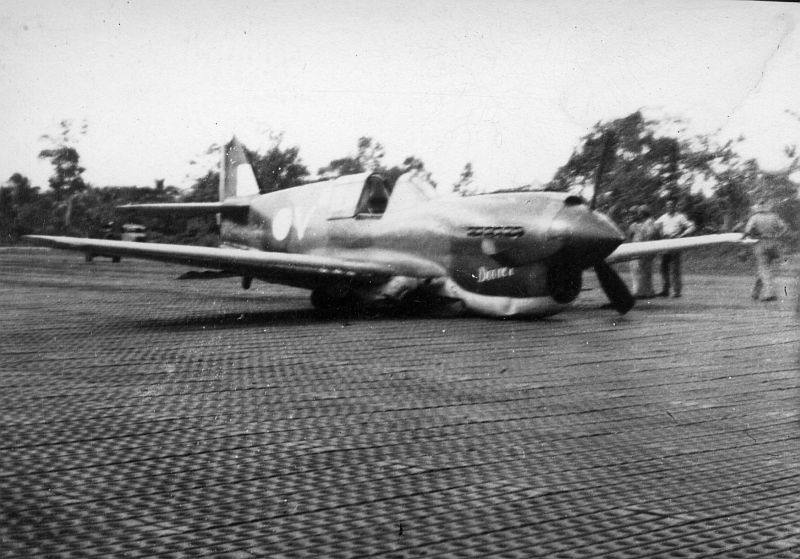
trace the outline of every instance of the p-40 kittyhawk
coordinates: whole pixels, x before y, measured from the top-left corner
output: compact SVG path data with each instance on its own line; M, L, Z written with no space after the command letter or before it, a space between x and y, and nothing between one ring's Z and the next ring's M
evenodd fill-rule
M626 237L610 219L594 209L581 197L564 193L527 191L464 197L436 197L434 188L420 173L410 172L400 177L392 188L380 175L367 173L343 176L261 195L243 145L234 139L224 147L219 202L127 205L120 208L130 211L191 215L217 214L220 225L220 247L206 247L34 235L26 237L34 243L96 255L150 259L217 271L221 275L241 277L243 288L249 288L253 279L309 289L314 307L331 308L356 305L385 307L422 301L457 307L468 312L497 317L554 315L567 307L581 293L583 272L593 268L613 308L624 314L634 306L634 297L610 264L649 255L701 246L741 241L741 234L723 234L654 241L624 243Z

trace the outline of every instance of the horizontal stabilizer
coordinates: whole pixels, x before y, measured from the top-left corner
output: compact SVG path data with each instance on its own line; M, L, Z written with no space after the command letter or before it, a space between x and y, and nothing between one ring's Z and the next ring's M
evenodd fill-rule
M134 212L140 214L161 215L165 214L179 216L192 216L214 214L218 213L230 218L246 214L249 208L250 199L229 199L224 202L167 203L128 204L116 207L118 212Z

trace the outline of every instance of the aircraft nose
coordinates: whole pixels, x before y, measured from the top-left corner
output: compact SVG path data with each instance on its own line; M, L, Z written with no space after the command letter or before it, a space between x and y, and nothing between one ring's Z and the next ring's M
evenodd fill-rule
M556 214L548 231L548 238L559 240L562 244L561 252L574 264L582 269L593 266L613 252L625 239L624 234L608 217L598 212L593 211L584 204L567 205Z

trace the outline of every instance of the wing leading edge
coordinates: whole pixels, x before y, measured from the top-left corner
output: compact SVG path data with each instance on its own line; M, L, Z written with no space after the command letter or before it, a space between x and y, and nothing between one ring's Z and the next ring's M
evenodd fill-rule
M739 233L725 233L723 234L706 235L694 237L623 243L610 255L606 258L606 262L611 263L622 262L660 253L675 252L698 247L723 244L738 244L743 242L743 235Z
M338 277L358 279L386 279L397 275L422 278L443 276L443 270L433 262L388 254L378 261L368 261L337 257L303 254L295 254L223 247L206 247L183 245L132 242L70 237L29 235L25 237L34 244L104 256L124 256L227 271L238 275L254 277L277 283L305 287Z

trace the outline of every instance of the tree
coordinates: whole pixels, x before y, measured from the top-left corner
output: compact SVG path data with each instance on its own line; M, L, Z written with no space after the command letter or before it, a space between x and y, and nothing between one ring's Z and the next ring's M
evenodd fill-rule
M357 143L357 154L353 155L331 161L328 165L319 169L318 174L322 176L331 176L335 177L344 175L361 173L369 171L378 172L382 167L382 160L385 154L385 150L381 144L375 141L370 137L360 137Z
M212 214L179 219L166 227L161 227L161 232L167 236L172 242L178 242L197 243L205 245L217 245L219 229L215 218ZM219 200L219 185L220 175L218 171L209 170L206 175L196 180L187 193L183 196L182 201L187 202L213 202Z
M576 191L597 186L597 207L619 220L624 217L625 210L636 205L657 202L664 197L677 195L678 185L678 160L680 156L680 147L677 141L670 137L660 138L655 135L655 121L647 121L639 111L625 117L606 123L598 123L590 133L584 137L581 149L574 152L566 164L558 170L548 190Z
M5 244L16 242L20 236L33 233L54 232L58 233L62 232L51 218L54 210L53 202L50 197L40 195L37 187L31 187L29 179L19 173L14 173L0 190L0 242Z
M31 232L29 224L25 224L22 220L23 215L31 216L27 209L35 206L39 196L38 189L31 187L30 180L19 173L14 173L0 190L0 242L7 244L17 240L20 235Z
M198 178L195 182L189 189L183 197L183 202L214 202L219 200L219 187L220 173L217 171L210 170L202 177Z
M282 148L283 133L269 133L268 135L270 146L263 155L260 151L244 148L246 157L252 168L261 194L296 186L304 183L306 178L309 174L307 167L303 164L299 154L300 148L296 146ZM192 201L216 201L218 197L218 186L212 185L213 181L218 181L220 165L220 153L226 148L217 144L211 144L204 153L198 156L190 163L199 167L205 175L199 177L192 187L193 193L189 195ZM213 171L207 168L213 166Z
M11 191L13 202L16 206L27 204L35 200L39 194L39 189L31 186L30 180L19 173L15 173L8 179L7 184Z
M748 192L748 185L754 181L753 173L735 169L727 169L717 175L717 186L711 198L714 203L712 207L717 208L719 213L717 219L722 225L722 230L732 230L737 223L743 222L749 213L750 199Z
M382 167L377 167L374 171L383 175L390 187L393 187L399 178L404 174L412 171L420 174L435 187L436 183L432 180L430 172L426 169L423 161L415 156L407 156L401 165L388 168Z
M12 187L8 186L0 188L0 244L7 244L11 241L13 226L16 221L17 213L13 198L13 192Z
M383 161L385 150L382 144L369 137L359 137L357 144L357 154L333 160L326 166L319 169L317 173L325 178L334 178L339 176L369 172L379 173L385 178L390 187L393 187L399 177L410 171L416 171L422 174L435 188L436 184L431 178L431 174L425 167L423 160L413 155L407 156L400 165L389 167L384 166Z
M64 195L68 196L85 190L87 186L81 175L86 169L79 164L80 158L77 149L72 145L77 141L73 129L73 121L63 119L60 123L61 132L55 136L45 135L41 138L51 142L51 147L40 151L38 158L49 160L54 168L54 173L49 179L49 185L56 194L57 198L61 199ZM77 134L82 135L86 133L87 125L84 120Z
M783 171L776 173L770 173L762 171L751 192L752 201L768 201L777 213L796 231L800 228L800 200L798 200L798 185L791 180L787 171Z
M472 183L474 174L471 162L467 162L465 165L457 182L453 184L453 192L462 196L467 194L469 187Z
M284 149L280 147L282 135L279 135L273 146L263 155L248 150L248 154L260 190L262 194L302 184L304 179L310 174L307 167L303 165L299 155L299 147L295 146Z
M677 140L667 130L681 121L662 122L646 119L639 111L607 123L599 122L584 139L581 146L557 172L554 178L548 185L548 190L575 191L598 184L597 207L619 221L624 221L632 207L647 204L655 214L663 210L666 199L683 200L700 227L718 227L723 219L722 214L710 205L698 203L704 197L696 195L696 190L703 185L714 187L724 180L731 181L738 157L733 149L733 141L721 146L705 135ZM739 211L739 199L736 185L731 185L727 192L729 206Z

